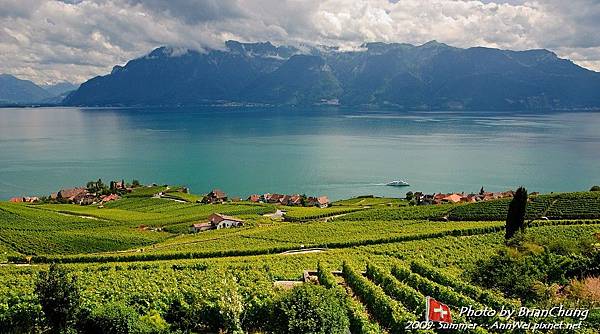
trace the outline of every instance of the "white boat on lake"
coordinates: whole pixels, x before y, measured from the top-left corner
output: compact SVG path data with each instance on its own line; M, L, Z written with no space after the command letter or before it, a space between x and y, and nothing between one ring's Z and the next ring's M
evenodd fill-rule
M387 186L396 186L400 187L405 186L410 186L406 181L402 180L396 180L386 183Z

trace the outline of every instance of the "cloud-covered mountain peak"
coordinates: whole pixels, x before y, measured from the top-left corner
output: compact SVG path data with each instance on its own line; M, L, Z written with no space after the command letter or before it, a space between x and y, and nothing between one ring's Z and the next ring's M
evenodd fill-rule
M367 43L356 49L343 49L335 46L303 47L276 45L269 42L251 43L228 41L223 48L174 55L172 49L164 47L152 51L149 56L133 60L108 75L91 79L66 98L65 103L73 105L169 105L210 104L227 102L243 103L310 105L335 102L346 106L383 106L404 110L519 110L584 109L600 107L600 74L582 68L545 50L514 51L480 47L464 49L433 41L417 46L405 43Z

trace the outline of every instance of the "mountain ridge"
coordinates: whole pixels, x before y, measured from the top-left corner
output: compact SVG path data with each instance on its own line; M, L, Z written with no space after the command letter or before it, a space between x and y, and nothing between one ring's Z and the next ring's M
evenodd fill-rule
M345 106L385 106L405 110L532 110L588 109L600 107L600 74L581 67L545 49L519 51L505 50L484 47L458 48L434 41L419 45L377 42L365 43L356 50L344 50L328 46L276 46L269 42L251 43L227 41L224 49L214 49L203 52L164 46L155 49L145 56L129 61L125 66L115 66L110 74L90 79L65 98L63 104L77 106L191 105L225 103L276 105L300 105L337 104Z
M38 85L31 81L21 79L9 74L0 74L0 105L6 105L39 104L57 104L62 102L69 92L78 88L78 85L67 82L62 82L54 84L42 85Z

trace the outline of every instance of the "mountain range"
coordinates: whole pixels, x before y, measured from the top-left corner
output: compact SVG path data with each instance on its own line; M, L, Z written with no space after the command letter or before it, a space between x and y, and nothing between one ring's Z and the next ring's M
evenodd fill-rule
M28 80L23 80L8 74L0 74L0 105L36 104L52 104L61 103L63 99L67 96L67 93L77 89L78 85L66 82L62 82L55 84L39 86Z
M66 97L63 104L78 106L194 105L211 104L232 104L297 105L333 104L345 106L377 106L411 110L542 110L587 109L600 107L600 73L588 70L547 50L514 51L480 47L458 48L434 41L419 45L392 43L367 43L355 50L343 50L335 47L277 46L270 43L243 43L228 40L222 49L199 51L166 47L157 48L145 56L130 61L124 66L115 66L110 74L90 79Z

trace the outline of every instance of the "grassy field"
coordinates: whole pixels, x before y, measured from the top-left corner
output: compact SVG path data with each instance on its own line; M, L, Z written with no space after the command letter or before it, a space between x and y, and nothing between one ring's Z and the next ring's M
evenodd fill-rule
M175 301L183 300L199 314L194 320L207 332L227 331L222 318L224 296L239 298L244 311L240 326L249 332L259 330L268 317L264 308L284 292L273 285L276 280L301 280L303 270L319 268L320 283L330 289L339 290L350 318L352 333L396 333L410 320L422 319L424 295L434 295L455 310L466 305L478 305L483 307L518 306L522 301L468 282L466 272L504 247L503 226L508 202L504 200L483 203L414 207L399 199L375 198L358 198L336 202L330 209L282 207L244 202L213 205L196 204L192 197L186 195L176 200L152 197L156 191L166 191L165 186L140 189L122 199L106 204L104 208L59 204L14 204L0 201L0 263L0 328L23 329L25 325L15 320L25 318L36 326L42 326L44 317L34 293L34 284L37 273L47 269L50 262L64 262L63 266L79 279L84 309L94 311L109 303L120 303L132 308L140 317L155 313L168 320ZM536 220L527 233L538 243L551 248L555 242L585 239L600 231L600 197L594 193L544 194L530 201L528 216L545 215L549 220ZM239 217L246 221L244 227L189 234L189 224L205 221L211 213L221 213ZM264 216L279 208L286 211L285 221L275 220ZM32 266L17 266L7 261L31 262ZM330 270L342 270L342 276L332 277ZM456 322L474 320L457 317ZM284 251L299 250L291 256Z

